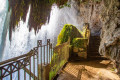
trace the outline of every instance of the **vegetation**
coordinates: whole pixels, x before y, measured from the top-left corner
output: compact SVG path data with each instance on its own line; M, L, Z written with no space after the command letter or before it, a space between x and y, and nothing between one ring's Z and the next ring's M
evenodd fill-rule
M64 66L65 62L66 64L65 60L63 60L59 63L59 67L56 63L56 66L55 64L52 70L50 71L49 76L49 80L52 80L52 77L53 79L58 72L61 67Z
M86 45L88 41L88 39L86 38L74 38L72 42L72 44L73 46L78 48L82 47L82 48L86 47Z
M79 31L75 26L68 24L64 25L64 26L62 30L58 36L57 43L57 45L59 45L63 43L68 41L69 37L71 41L70 42L72 45L72 41L73 39L79 37L77 38L83 37Z

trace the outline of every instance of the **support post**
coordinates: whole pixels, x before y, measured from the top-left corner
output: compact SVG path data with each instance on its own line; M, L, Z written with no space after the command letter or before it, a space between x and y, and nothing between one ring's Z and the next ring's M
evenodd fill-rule
M2 69L0 67L0 80L2 80Z
M43 69L42 76L43 74L42 78L43 76L43 80L49 80L49 76L50 68L50 64L46 64L48 65L43 65Z

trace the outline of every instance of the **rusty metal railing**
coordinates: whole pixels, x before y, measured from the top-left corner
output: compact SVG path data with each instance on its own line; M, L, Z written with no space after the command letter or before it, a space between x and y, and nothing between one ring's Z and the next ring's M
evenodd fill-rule
M49 80L47 79L52 80L55 76L61 69L68 60L69 56L69 50L70 40L68 40L68 42L62 44L53 48L52 49L52 44L50 43L50 39L47 39L47 43L46 45L42 45L42 40L38 40L37 45L38 46L33 49L28 53L11 59L1 62L0 63L0 80ZM48 67L49 68L45 70L47 70L45 73L44 67L45 69L47 65ZM47 78L46 79L46 75L48 75L49 78Z
M36 52L36 48L33 50L32 50L27 54L17 57L4 61L0 63L0 80L6 79L7 80L13 80L13 76L14 78L13 73L16 73L16 71L18 75L17 78L19 80L20 80L20 73L21 75L20 70L23 69L24 71L24 80L26 80L26 71L29 75L30 80L31 80L31 77L35 79L37 79L37 75L36 77L35 72L34 70L34 74L31 70L31 60L33 57L33 63L35 67L34 60L35 62L35 56L37 60L38 58L37 57L38 53ZM14 79L16 80L16 78ZM7 77L8 76L10 77Z
M33 49L28 53L14 58L1 62L0 63L0 80L43 80L43 74L42 76L43 68L42 70L43 66L44 65L49 64L52 57L52 44L50 43L50 39L47 39L47 43L46 45L42 45L42 40L38 40L37 45L38 46Z

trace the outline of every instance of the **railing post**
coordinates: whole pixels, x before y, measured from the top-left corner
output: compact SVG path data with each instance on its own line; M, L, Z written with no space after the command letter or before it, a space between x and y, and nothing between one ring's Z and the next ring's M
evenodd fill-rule
M37 44L38 50L38 80L42 80L42 40L38 40ZM41 47L41 65L39 61L40 61L40 57L39 54L40 56L39 51L39 47Z
M49 52L49 48L48 50L49 47L48 47L50 44L50 39L47 39L47 65L49 62L49 54L48 56Z
M2 80L2 68L0 68L0 80Z

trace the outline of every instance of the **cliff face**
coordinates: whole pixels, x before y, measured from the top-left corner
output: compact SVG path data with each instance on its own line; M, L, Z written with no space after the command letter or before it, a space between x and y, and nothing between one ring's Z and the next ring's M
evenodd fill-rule
M109 58L114 61L115 61L116 65L116 67L117 67L119 71L120 69L120 0L82 0L81 2L77 1L79 2L76 1L77 6L76 7L76 8L78 12L78 21L81 23L79 24L88 23L90 24L90 27L92 35L100 34L101 38L101 41L99 49L100 54L105 56Z
M103 6L102 4L103 9L101 15L101 19L103 24L101 32L101 41L99 50L100 54L101 54L115 61L117 64L116 66L117 68L120 67L120 0L103 0Z
M78 5L74 7L77 9L78 13L77 12L78 17L78 21L80 24L89 23L89 24L91 31L92 35L99 35L100 34L101 26L102 28L102 23L100 17L101 12L102 8L101 5L102 5L101 1L90 0L86 0L79 2L79 1L74 4L76 4Z

